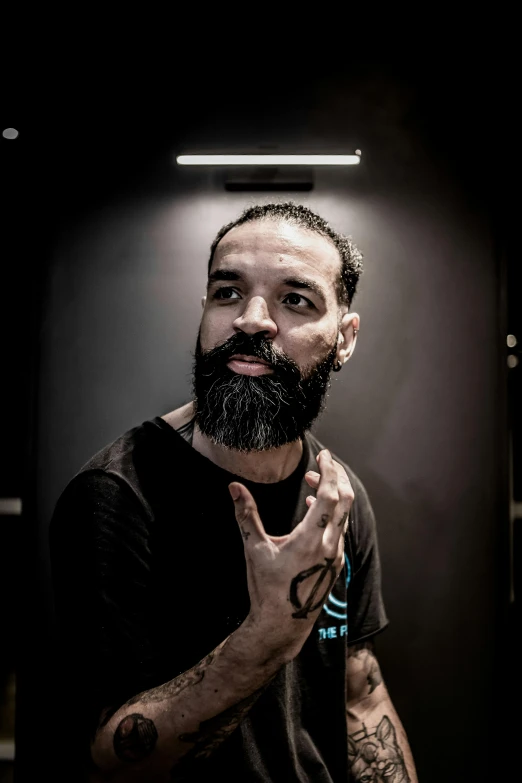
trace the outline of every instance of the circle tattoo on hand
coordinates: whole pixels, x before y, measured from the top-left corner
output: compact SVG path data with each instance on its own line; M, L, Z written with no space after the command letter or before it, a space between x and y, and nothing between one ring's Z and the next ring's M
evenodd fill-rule
M158 737L158 733L153 721L137 713L126 715L119 724L114 734L113 746L116 754L121 760L132 762L139 761L150 755L155 747Z
M292 617L298 619L306 619L309 613L314 611L322 605L330 592L337 577L335 567L333 566L334 558L325 558L325 564L318 564L301 572L292 580L290 588L290 601L297 611L292 613ZM298 589L300 585L315 574L319 574L307 599L303 605L298 595ZM319 599L316 600L316 595L321 585L327 576L329 576L328 583L324 592Z

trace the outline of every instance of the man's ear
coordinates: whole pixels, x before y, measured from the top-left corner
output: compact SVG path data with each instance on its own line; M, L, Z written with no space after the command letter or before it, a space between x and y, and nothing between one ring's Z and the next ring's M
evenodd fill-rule
M339 329L337 351L337 360L342 365L350 358L354 351L358 333L360 326L360 316L356 313L345 313L342 317Z
M206 302L206 296L207 295L203 296L201 301L202 309L204 309Z

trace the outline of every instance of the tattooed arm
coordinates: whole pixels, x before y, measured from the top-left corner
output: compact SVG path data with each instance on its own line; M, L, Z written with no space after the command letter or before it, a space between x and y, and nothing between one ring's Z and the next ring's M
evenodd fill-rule
M139 694L117 710L107 711L94 738L90 753L97 770L90 776L91 783L165 783L193 778L194 765L211 755L237 726L262 690L282 666L297 655L310 633L344 561L344 539L353 493L347 473L325 449L316 457L320 473L306 479L317 491L317 498L307 499L308 511L302 521L287 536L271 537L266 533L253 497L247 488L238 482L232 482L229 487L244 545L250 603L250 612L244 623L210 654L192 669L164 685Z
M371 781L385 779L391 783L418 783L412 755L404 729L394 708L383 680L375 654L372 640L348 647L347 668L347 704L346 708L348 737L349 757L352 775L355 781Z
M193 765L206 758L232 733L278 670L286 661L285 657L267 653L254 629L246 620L241 627L194 667L172 680L160 686L138 694L117 710L107 709L102 717L91 746L92 768L89 779L94 783L105 781L116 783L146 781L150 783L182 781Z

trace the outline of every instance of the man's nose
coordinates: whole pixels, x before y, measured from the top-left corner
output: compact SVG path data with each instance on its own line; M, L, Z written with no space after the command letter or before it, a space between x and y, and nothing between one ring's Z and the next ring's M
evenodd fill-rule
M271 317L269 311L266 301L259 295L248 300L242 313L235 320L233 324L234 328L242 331L248 334L254 334L261 331L266 333L267 337L272 338L276 336L277 332L277 326Z

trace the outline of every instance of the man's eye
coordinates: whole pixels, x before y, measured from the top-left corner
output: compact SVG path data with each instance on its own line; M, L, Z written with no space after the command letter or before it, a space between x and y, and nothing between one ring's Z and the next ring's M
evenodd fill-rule
M238 292L234 289L230 287L221 287L215 291L212 297L213 299L228 300L236 298L240 298Z
M302 308L313 308L314 306L310 300L303 296L296 293L289 293L283 301L292 306L296 306Z

